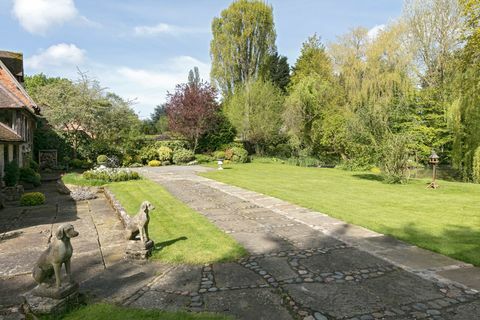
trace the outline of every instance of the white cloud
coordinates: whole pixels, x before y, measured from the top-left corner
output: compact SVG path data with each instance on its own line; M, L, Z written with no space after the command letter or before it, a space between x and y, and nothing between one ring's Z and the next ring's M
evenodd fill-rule
M60 67L70 65L78 65L82 63L85 59L85 50L79 48L73 44L60 43L60 44L50 46L50 47L42 51L38 54L28 58L26 58L25 63L26 67L34 69L43 69L47 67Z
M14 3L12 13L18 20L23 28L27 30L28 32L36 34L44 34L50 28L55 25L60 25L76 17L78 13L73 0L14 0Z
M380 24L382 25L377 25L373 27L369 30L367 35L370 40L374 40L381 32L385 30L386 25L384 24Z
M152 26L138 26L134 27L134 35L139 36L147 37L152 36L163 35L178 36L183 34L209 32L201 28L195 28L181 27L164 23L159 23Z
M168 91L172 92L177 84L186 83L188 76L188 71L195 66L199 67L200 74L204 79L207 78L210 70L210 65L190 56L179 56L170 59L164 64L155 68L144 69L140 68L134 68L125 66L116 68L112 73L98 76L102 84L108 86L109 89L127 99L136 101L135 109L138 111L141 117L148 117L155 106L164 102Z

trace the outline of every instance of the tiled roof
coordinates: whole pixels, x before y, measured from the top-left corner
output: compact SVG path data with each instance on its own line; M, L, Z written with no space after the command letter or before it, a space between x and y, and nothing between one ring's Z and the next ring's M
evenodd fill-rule
M0 142L22 142L23 140L18 134L9 127L6 125L0 122Z
M0 109L3 108L14 108L23 106L23 104L12 94L0 83Z
M35 114L38 107L29 96L25 90L19 82L15 78L6 67L0 59L0 86L2 92L7 92L11 99L7 99L7 103L16 100L16 104L12 107L19 108L25 108L31 112ZM1 104L0 104L0 108L10 108ZM2 100L0 97L0 103Z

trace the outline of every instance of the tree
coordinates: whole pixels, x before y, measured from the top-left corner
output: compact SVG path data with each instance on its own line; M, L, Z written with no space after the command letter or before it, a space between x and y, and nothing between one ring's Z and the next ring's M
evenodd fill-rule
M166 111L170 130L181 135L191 143L192 149L195 153L199 140L210 128L215 120L217 112L219 111L220 107L216 100L216 90L205 82L201 82L197 85L188 83L177 85L174 93L167 96Z
M195 66L194 69L190 70L189 72L188 79L188 83L191 85L200 85L201 80L198 67Z
M270 81L279 88L285 93L287 92L287 88L289 84L290 80L290 67L287 60L287 56L281 56L276 52L268 57L262 72L265 81Z
M210 53L212 61L211 77L214 85L220 89L225 98L234 92L236 86L258 78L259 73L266 61L269 55L275 53L275 32L272 7L260 0L236 0L226 9L222 11L220 17L213 18L212 27L213 38L210 45Z
M329 80L333 79L332 65L330 59L327 54L325 48L316 34L310 37L303 43L300 56L297 60L293 69L291 80L291 85L294 86L303 78L316 73L320 78Z
M269 82L265 82L259 79L255 81L251 80L241 87L237 87L235 93L226 101L225 108L225 113L237 130L241 139L254 145L258 154L263 154L265 147L273 138L279 134L281 123L281 116L283 109L283 96L279 88Z
M453 133L453 145L452 158L453 166L460 170L465 180L473 180L478 182L478 177L480 137L480 94L478 88L478 83L480 83L480 23L478 19L480 11L480 2L473 0L461 0L462 10L465 21L462 38L466 41L465 47L458 53L455 66L456 74L454 85L455 98L450 108L449 117L449 127Z
M322 122L323 116L329 106L330 107L335 99L335 91L332 83L322 78L317 74L312 74L299 79L296 84L290 87L290 94L285 101L285 107L283 115L283 120L288 134L291 147L295 150L297 154L302 150L309 155L311 155L315 146L315 141L323 127Z
M445 80L448 62L451 57L453 51L458 48L462 26L461 8L458 4L458 0L406 0L402 17L406 23L408 30L410 48L413 50L416 58L416 72L420 79L423 87L442 85Z

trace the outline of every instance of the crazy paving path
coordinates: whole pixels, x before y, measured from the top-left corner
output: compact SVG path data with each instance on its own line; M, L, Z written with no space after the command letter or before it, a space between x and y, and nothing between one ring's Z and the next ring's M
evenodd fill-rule
M174 195L205 216L222 229L229 233L250 252L250 256L236 262L202 266L178 266L166 271L125 301L125 305L172 310L212 311L229 314L241 319L406 319L480 319L480 279L477 268L440 255L435 254L359 227L353 226L319 213L270 197L200 177L195 174L208 169L198 167L139 168L142 174L164 186Z

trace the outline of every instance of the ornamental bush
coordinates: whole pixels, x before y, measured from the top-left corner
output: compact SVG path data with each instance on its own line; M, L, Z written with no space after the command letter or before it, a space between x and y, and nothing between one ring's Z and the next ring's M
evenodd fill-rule
M102 165L102 164L106 164L108 160L108 157L105 155L99 155L97 158L97 164Z
M148 166L152 167L156 167L161 166L162 163L158 160L152 160L148 162Z
M41 179L40 174L39 174L33 170L35 169L24 167L26 168L20 168L19 173L19 180L22 182L29 183L36 187L41 185Z
M142 148L139 153L140 161L141 159L142 163L147 163L152 160L158 160L158 151L156 147L152 145L150 145Z
M226 150L225 153L225 158L233 162L240 163L246 163L248 160L248 153L244 148L238 147L233 147L231 148Z
M221 159L226 159L226 155L225 151L215 151L213 155L216 160Z
M158 154L158 159L160 162L164 162L166 161L170 162L172 160L173 152L171 148L164 146L162 146L157 150Z
M473 160L473 179L475 183L480 183L480 147L477 147L474 153Z
M209 163L214 161L215 160L212 156L204 154L196 154L195 157L196 161L200 164L205 163Z
M184 164L189 162L195 159L195 155L194 154L191 150L185 149L178 149L174 151L173 156L173 163L178 164Z
M15 161L13 161L6 164L4 170L4 175L3 179L6 186L8 187L12 187L16 185L17 185L18 181L19 181L20 173L18 165Z
M141 179L138 173L129 169L105 168L99 168L97 169L85 171L82 175L84 179L91 180L102 180L108 182L116 182Z
M21 196L20 203L23 206L34 206L44 204L46 199L44 194L40 192L32 192L28 193L25 193Z

